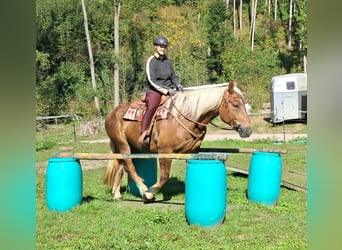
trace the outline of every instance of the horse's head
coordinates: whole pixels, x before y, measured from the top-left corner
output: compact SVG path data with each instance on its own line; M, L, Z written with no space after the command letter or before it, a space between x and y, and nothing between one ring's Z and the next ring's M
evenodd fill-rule
M222 121L226 123L231 126L239 133L240 137L245 138L249 137L252 133L251 122L247 113L245 105L245 101L243 98L242 94L237 87L235 81L231 81L228 86L228 89L225 90L221 104L219 108L219 115Z

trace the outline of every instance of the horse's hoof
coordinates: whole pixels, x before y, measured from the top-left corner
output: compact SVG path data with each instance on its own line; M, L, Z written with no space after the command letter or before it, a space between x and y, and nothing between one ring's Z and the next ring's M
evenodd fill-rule
M146 192L145 192L143 196L142 197L142 198L145 204L146 203L151 203L155 201L155 198L152 193Z
M113 197L113 201L122 201L123 200L122 196L118 196L120 197Z
M154 198L154 194L151 192L149 191L151 190L148 190L144 192L144 197L148 200L150 200Z
M143 199L144 204L153 203L155 202L155 197L152 198L154 199L146 200L148 199Z

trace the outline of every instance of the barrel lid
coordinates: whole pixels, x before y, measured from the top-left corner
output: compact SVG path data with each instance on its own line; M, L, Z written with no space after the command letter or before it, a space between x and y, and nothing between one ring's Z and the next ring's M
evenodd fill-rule
M196 154L191 158L187 160L193 160L197 161L199 160L208 161L224 161L228 159L230 155L230 153L215 153L209 152L211 153L204 152L200 152Z
M53 158L49 158L49 162L76 162L74 161L78 162L79 160L75 158L64 158L60 157L60 158L55 157L57 158L51 157Z
M269 152L260 151L256 151L251 154L253 155L257 155L272 156L280 156L280 155L279 153Z

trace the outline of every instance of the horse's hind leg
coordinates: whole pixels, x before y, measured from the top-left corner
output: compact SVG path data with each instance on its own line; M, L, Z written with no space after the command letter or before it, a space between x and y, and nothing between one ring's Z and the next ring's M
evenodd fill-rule
M108 135L111 139L111 149L113 153L127 154L131 154L131 147L127 140L125 133L124 128L121 128L122 124L120 123L109 122L109 120L106 120L106 130ZM113 175L111 181L112 179L113 183L115 178L115 183L112 187L112 191L114 196L118 196L120 187L120 181L124 172L123 167L129 176L136 184L138 188L141 195L147 190L146 186L143 182L142 178L138 176L134 165L132 159L128 158L129 159L119 160L120 175L117 168L116 173L119 173L114 177ZM116 117L112 119L115 120L120 121L121 118Z
M124 169L122 164L119 164L119 161L116 159L112 160L109 160L108 163L105 173L103 177L103 183L111 187L111 191L113 196L114 201L122 198L122 196L120 192L120 186L122 178L124 173Z
M146 201L150 201L154 200L155 195L156 195L166 182L169 178L170 171L172 160L173 159L169 159L163 158L165 159L159 159L160 173L159 181L156 183L145 192L143 198Z
M114 180L112 190L113 198L114 200L118 200L122 199L122 195L120 191L121 185L120 186L124 173L123 163L120 162L119 164L119 168L114 178Z
M120 190L120 186L122 178L124 174L124 163L122 160L114 159L110 159L112 160L108 160L106 171L103 177L103 182L110 187L111 187L111 190L113 197L114 200L118 200L122 198L122 196ZM114 144L111 140L110 144L111 152L113 153L117 152Z

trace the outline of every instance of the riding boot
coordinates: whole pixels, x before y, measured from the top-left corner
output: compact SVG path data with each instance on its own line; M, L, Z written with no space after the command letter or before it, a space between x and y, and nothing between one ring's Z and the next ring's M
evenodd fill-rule
M145 130L140 136L138 140L138 143L142 145L142 146L146 146L149 145L149 137L148 130Z

